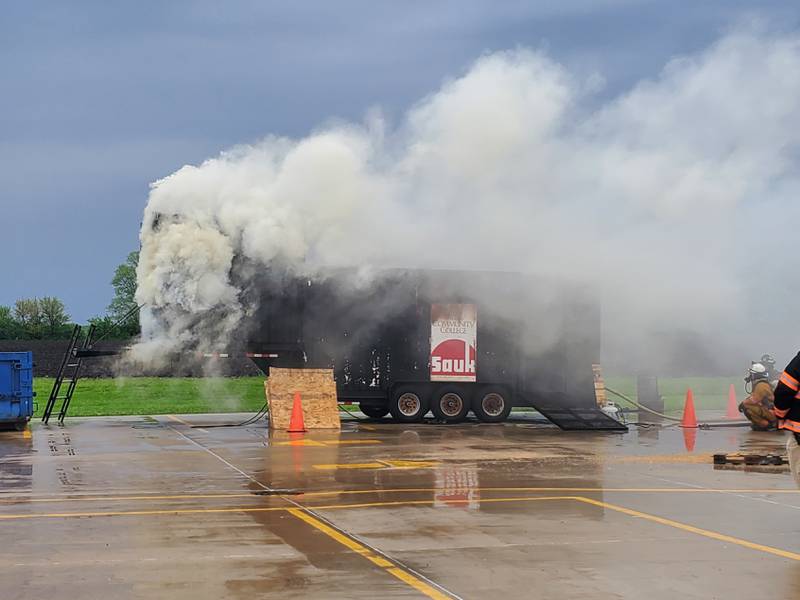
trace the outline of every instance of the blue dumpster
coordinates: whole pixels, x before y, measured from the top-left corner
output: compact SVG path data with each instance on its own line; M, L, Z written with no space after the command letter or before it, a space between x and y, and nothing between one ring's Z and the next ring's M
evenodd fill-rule
M0 427L7 427L11 426L22 430L33 415L33 367L32 352L0 352Z

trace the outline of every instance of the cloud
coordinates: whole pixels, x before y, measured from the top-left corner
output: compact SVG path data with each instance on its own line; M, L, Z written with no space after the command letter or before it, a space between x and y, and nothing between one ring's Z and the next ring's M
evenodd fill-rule
M742 276L742 254L764 255L758 236L739 238L754 210L776 194L786 198L796 191L800 76L800 38L794 34L777 35L760 29L742 29L725 36L700 53L671 60L661 72L597 107L594 81L579 78L544 53L521 48L482 56L465 72L413 106L397 126L373 114L363 123L335 123L300 139L269 137L257 144L235 148L196 167L187 166L153 185L143 223L138 300L149 304L144 340L203 347L222 342L249 308L243 299L248 274L240 265L278 261L304 274L329 265L355 265L494 269L544 273L600 288L611 341L635 354L654 333L684 329L739 350L745 342L737 322L762 283ZM207 336L202 324L213 325L214 336ZM219 314L234 314L220 325Z

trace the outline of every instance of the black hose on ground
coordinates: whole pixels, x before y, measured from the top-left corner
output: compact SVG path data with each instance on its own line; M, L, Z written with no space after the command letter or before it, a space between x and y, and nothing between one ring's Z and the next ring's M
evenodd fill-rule
M355 420L358 421L369 421L372 419L368 418L363 418L356 415L352 412L344 407L344 405L340 404L338 406L339 411L347 414Z
M199 429L215 428L236 427L247 426L255 423L264 417L268 415L268 404L266 403L251 417L241 422L237 423L214 424L208 425L193 425L192 428L201 428Z

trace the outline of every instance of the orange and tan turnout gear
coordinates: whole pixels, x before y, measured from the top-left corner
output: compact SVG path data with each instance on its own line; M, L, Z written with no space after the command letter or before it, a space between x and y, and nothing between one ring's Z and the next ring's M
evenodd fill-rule
M778 419L774 411L774 396L772 387L766 379L761 379L754 382L751 394L740 404L739 409L751 423L751 427L755 430L760 431L777 430Z
M800 435L800 354L799 352L782 373L775 390L775 412L779 420L779 428L789 430L792 434L788 440L787 447L790 469L799 488L800 486Z

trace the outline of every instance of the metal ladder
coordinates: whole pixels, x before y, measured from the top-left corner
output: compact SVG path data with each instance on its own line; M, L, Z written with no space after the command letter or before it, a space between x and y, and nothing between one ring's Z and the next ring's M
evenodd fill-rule
M82 345L81 340L82 326L76 324L71 335L68 346L54 382L53 386L42 416L42 422L47 425L58 400L62 401L61 407L58 414L58 422L62 424L69 408L79 375L83 359L88 358L119 355L119 351L109 350L94 350L93 345L101 341L118 325L124 322L139 311L145 304L133 307L115 322L111 326L107 331L98 338L94 339L96 328L94 324L89 325ZM66 394L60 395L63 384L67 384Z
M42 422L47 425L58 400L62 401L58 416L58 422L62 424L67 413L79 376L83 358L87 356L91 356L99 354L91 351L96 326L90 325L81 345L81 337L82 327L76 324L71 335L68 346L57 374L42 416ZM65 393L61 396L62 386L67 385Z

